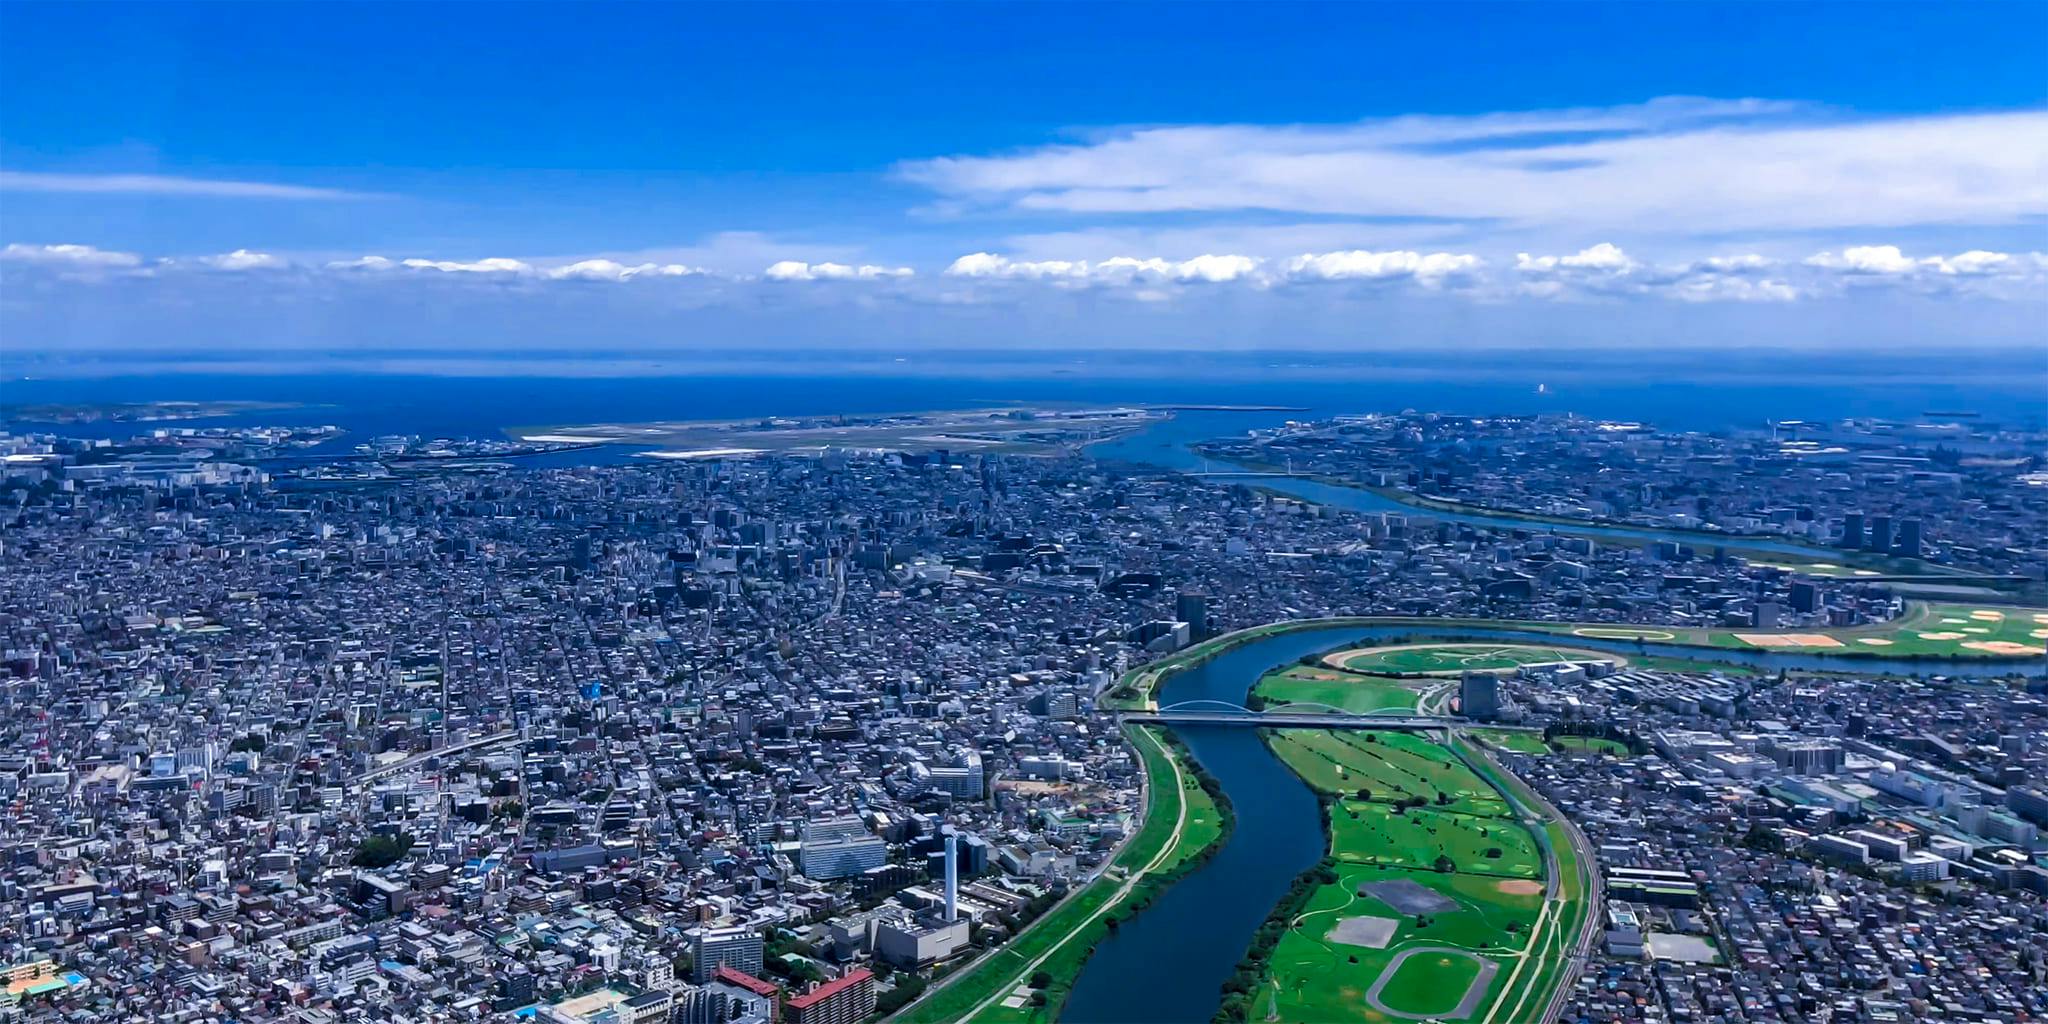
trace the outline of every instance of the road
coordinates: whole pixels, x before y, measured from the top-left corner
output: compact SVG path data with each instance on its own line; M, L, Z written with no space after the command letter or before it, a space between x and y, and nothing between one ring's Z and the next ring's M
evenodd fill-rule
M1506 1017L1499 1017L1502 1006L1493 1006L1486 1019L1504 1024L1551 1024L1557 1020L1597 935L1602 903L1597 862L1588 840L1578 827L1532 787L1498 763L1484 747L1469 744L1461 733L1451 749L1469 763L1468 746L1498 778L1511 781L1519 792L1503 792L1530 822L1532 829L1541 829L1546 820L1559 823L1575 855L1573 859L1581 888L1584 911L1577 934L1556 951L1560 957L1556 978L1540 1016L1530 1018L1520 1015L1528 995L1526 991ZM1537 944L1546 941L1545 924L1560 909L1561 868L1554 848L1546 840L1542 843L1546 864L1546 898L1525 957L1510 974L1508 985L1511 989L1521 970L1544 957Z
M350 787L366 785L371 782L418 767L434 759L519 739L522 734L517 730L504 730L499 732L413 755L393 764L365 772L343 784Z

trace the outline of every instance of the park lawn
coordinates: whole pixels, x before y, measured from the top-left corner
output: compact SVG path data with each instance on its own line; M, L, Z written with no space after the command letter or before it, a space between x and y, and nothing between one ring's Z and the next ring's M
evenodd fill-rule
M1268 962L1268 975L1251 1018L1256 1021L1270 1019L1301 1024L1339 1020L1385 1020L1366 1004L1364 996L1403 947L1428 945L1452 946L1486 956L1520 948L1537 918L1543 896L1499 893L1499 878L1338 863L1339 883L1321 887L1312 895L1296 926L1283 935ZM1360 892L1369 883L1409 879L1460 902L1460 909L1427 916L1426 924ZM1400 922L1387 947L1380 949L1336 943L1328 934L1341 920L1361 915L1394 919ZM1401 984L1429 984L1449 992L1447 1008L1455 1006L1478 965L1471 963L1445 965L1443 973L1422 969L1434 959L1420 956L1410 959L1419 974ZM1511 960L1505 959L1479 1006L1481 1017L1506 977ZM1385 996L1391 1006L1405 1008L1394 996L1394 980Z
M2048 609L1990 603L1914 602L1898 620L1840 629L1785 630L1716 629L1708 632L1708 645L1728 649L1781 651L1795 654L1860 655L1883 658L1942 657L1966 658L2042 656L2048 650ZM1789 633L1814 634L1828 638L1832 642L1811 646L1775 646L1741 638Z
M1269 746L1312 787L1333 794L1355 795L1362 788L1374 799L1418 798L1435 809L1480 814L1499 813L1505 806L1496 790L1445 749L1420 736L1405 733L1291 729L1267 731Z
M1558 750L1570 752L1606 754L1612 756L1624 758L1631 755L1625 744L1608 738L1561 735L1551 739L1550 744Z
M1252 692L1265 699L1268 709L1277 704L1322 704L1357 713L1413 712L1419 697L1418 690L1393 681L1346 674L1327 669L1311 669L1300 666L1289 666L1266 674L1254 686Z
M1386 803L1341 799L1331 806L1332 855L1341 861L1434 870L1439 857L1446 857L1461 872L1519 878L1542 879L1542 854L1531 834L1507 818L1444 813L1423 807L1400 811Z
M1508 983L1514 960L1504 955L1524 948L1544 911L1543 854L1536 837L1517 820L1506 797L1450 750L1412 734L1289 729L1264 731L1269 745L1305 782L1333 797L1328 806L1329 846L1338 880L1313 892L1302 914L1275 946L1253 1008L1253 1019L1292 1022L1389 1019L1364 998L1402 948L1439 944L1497 957L1501 965L1474 1015L1483 1017ZM1480 966L1469 959L1417 954L1391 979L1381 997L1391 1008L1441 1014L1455 1009ZM1412 918L1363 891L1367 883L1408 880L1452 899L1457 908ZM1341 920L1362 915L1398 922L1384 950L1339 943L1329 933ZM1430 803L1401 811L1392 802L1415 796ZM1435 870L1439 856L1449 858L1451 871ZM1524 978L1551 977L1539 971L1524 971ZM1502 851L1499 859L1484 856L1489 848ZM1360 788L1370 789L1370 799L1358 799ZM1555 941L1536 935L1539 948ZM1517 978L1517 990L1534 982Z
M1915 605L1905 616L1879 627L1861 627L1837 632L1838 637L1853 646L1867 646L1889 655L1916 656L1936 655L1973 656L1996 655L1999 651L1966 646L1970 644L2015 644L2029 649L2034 654L2041 654L2048 645L2048 609L1968 603L1931 603ZM1868 639L1891 640L1887 645L1867 645L1861 642Z
M1482 964L1471 957L1448 953L1424 953L1412 956L1398 968L1381 994L1381 1001L1395 1010L1442 1017L1456 1008L1466 990L1479 973Z
M1537 733L1505 730L1474 730L1470 735L1497 749L1518 753L1541 756L1553 752Z

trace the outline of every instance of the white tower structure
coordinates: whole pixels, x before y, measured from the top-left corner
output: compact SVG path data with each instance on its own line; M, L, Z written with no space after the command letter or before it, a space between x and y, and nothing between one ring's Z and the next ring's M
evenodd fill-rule
M957 919L956 906L958 881L957 870L956 834L949 830L945 838L944 920L949 923Z

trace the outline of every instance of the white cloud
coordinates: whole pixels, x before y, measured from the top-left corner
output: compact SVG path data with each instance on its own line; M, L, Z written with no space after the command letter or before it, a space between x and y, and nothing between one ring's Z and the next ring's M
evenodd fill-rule
M380 198L373 194L326 188L258 182L202 179L146 174L70 174L0 171L0 190L61 193L124 194L300 200L343 200Z
M1022 280L1047 280L1070 283L1125 284L1136 282L1195 282L1218 283L1255 278L1263 262L1246 256L1207 254L1177 261L1160 258L1113 257L1095 262L1084 260L1019 261L985 251L958 258L943 272L946 276Z
M399 266L397 262L383 256L367 255L356 259L330 261L324 265L326 269L343 271L352 270L383 271L395 269Z
M211 269L227 271L237 271L283 269L290 265L288 261L275 255L243 249L238 249L231 252L199 258L196 262Z
M1989 295L2001 295L2006 288L2048 286L2048 255L2037 252L1990 252L1986 250L1970 250L1949 256L1909 256L1897 246L1850 246L1838 252L1818 252L1805 259L1803 264L1867 286L1886 281L1907 287L1926 289L1989 289Z
M1693 266L1697 269L1721 273L1748 273L1765 271L1778 266L1778 261L1756 254L1741 254L1739 255L1710 257L1699 261Z
M1854 273L1877 274L1907 274L1919 269L1919 264L1905 256L1898 246L1879 245L1849 247L1837 252L1824 252L1807 258L1806 265Z
M1571 255L1532 257L1526 253L1517 253L1515 268L1518 272L1533 274L1546 274L1558 272L1589 271L1609 273L1626 273L1638 268L1638 263L1621 249L1609 243L1602 242Z
M1353 250L1297 256L1286 264L1287 276L1299 280L1331 280L1413 278L1433 282L1449 276L1468 273L1480 267L1483 261L1472 254L1433 253L1427 254L1403 250L1380 252Z
M847 292L826 288L813 293L819 303L901 301L929 305L1007 305L1019 310L1057 310L1088 292L1165 307L1179 300L1198 302L1198 294L1270 294L1270 315L1313 314L1327 305L1444 292L1485 304L1520 301L1585 302L1785 303L1887 294L1918 299L2037 303L2048 297L2048 254L1970 249L1950 255L1912 255L1895 245L1856 245L1793 261L1741 250L1679 260L1647 258L1605 241L1564 255L1517 253L1511 262L1465 252L1347 249L1278 258L1212 253L1186 258L1115 256L1099 259L1021 259L986 251L960 256L931 280L918 278L912 268L860 263L778 260L759 275L724 275L687 264L592 257L564 263L497 257L467 261L371 256L315 262L243 248L219 255L155 259L82 245L8 244L0 252L15 281L44 275L54 280L105 283L148 279L170 287L199 287L201 274L225 289L230 278L266 278L278 288L313 286L321 279L357 278L365 290L460 278L521 282L521 293L569 282L640 282L643 289L689 280L717 282L716 287L680 287L671 295L705 305L721 304L765 283L808 281L896 282L893 288ZM292 274L223 273L285 269ZM1324 288L1350 282L1372 287Z
M10 243L0 250L0 261L28 263L66 265L75 267L128 268L139 266L142 260L137 254L99 249L92 246L75 244L33 245L18 243Z
M545 275L554 279L574 279L604 281L625 281L640 277L678 277L705 274L702 269L679 264L665 264L645 263L630 266L608 259L588 259L548 270Z
M886 267L874 265L855 266L833 262L811 263L794 260L782 260L772 264L763 273L769 280L790 281L908 278L915 274L909 267Z
M1664 284L1652 286L1650 290L1663 296L1689 302L1731 301L1736 302L1791 302L1806 297L1807 293L1785 280L1707 273L1686 275Z
M988 252L978 252L957 258L941 273L956 277L1032 279L1059 278L1081 278L1086 276L1089 266L1087 261L1054 260L1038 261L1019 261Z
M483 259L470 262L413 258L396 261L382 256L370 255L355 259L331 261L324 265L326 269L337 271L387 271L397 269L451 273L502 274L537 277L554 280L580 280L620 282L642 278L672 278L707 274L703 269L676 263L661 264L650 262L630 265L606 258L592 258L544 269L522 260L500 257Z
M1716 302L1769 303L1788 302L1810 296L1812 290L1785 276L1766 276L1782 268L1780 262L1755 253L1717 256L1679 263L1653 263L1639 260L1615 245L1602 242L1568 255L1532 256L1526 253L1517 254L1514 270L1518 279L1511 292L1522 296L1561 301L1639 298L1664 298L1693 303Z
M1940 272L1946 274L1975 275L1996 273L2013 264L2013 257L2009 254L1977 250L1973 250L1950 257L1933 257L1933 266Z
M1389 224L1340 221L1286 224L1193 223L1189 224L1122 224L1009 235L1002 239L1001 251L1014 260L1044 261L1101 260L1128 253L1233 253L1260 260L1283 262L1300 254L1351 251L1415 250L1427 252L1476 241L1476 232L1466 226L1444 223ZM1490 230L1484 233L1485 240L1498 243L1503 234Z
M1518 228L1539 225L1587 230L1647 230L1686 234L1939 224L2012 224L2048 212L2048 110L1858 119L1781 102L1668 99L1635 106L1438 117L1395 117L1338 125L1218 125L1127 128L1083 144L1047 146L998 156L958 156L904 164L898 173L965 209L988 207L1070 214L1265 211L1372 217L1441 218Z
M520 260L507 258L488 258L472 262L464 262L410 258L402 261L402 266L407 268L455 273L491 273L530 274L535 270L532 266Z

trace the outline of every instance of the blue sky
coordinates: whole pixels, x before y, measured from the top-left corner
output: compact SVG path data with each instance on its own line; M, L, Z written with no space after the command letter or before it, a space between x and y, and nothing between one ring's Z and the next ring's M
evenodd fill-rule
M109 347L627 346L1017 344L1357 347L1412 344L2039 343L2048 265L2048 4L848 5L44 5L0 6L0 344L41 351Z

